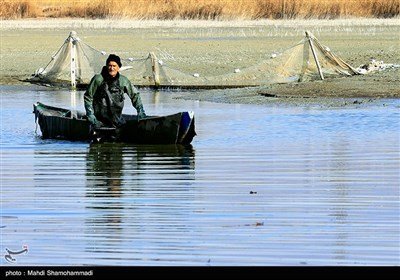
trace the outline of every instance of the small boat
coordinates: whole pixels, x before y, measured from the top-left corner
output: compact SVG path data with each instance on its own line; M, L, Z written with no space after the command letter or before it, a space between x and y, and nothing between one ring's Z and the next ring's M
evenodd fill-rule
M61 139L74 141L103 142L120 142L142 144L190 144L196 134L195 129L194 114L192 111L182 112L164 116L149 116L138 121L136 115L132 115L122 114L126 121L126 123L118 129L105 127L94 129L88 120L86 114L83 112L50 106L38 102L32 106L35 117L35 122L39 124L43 139Z

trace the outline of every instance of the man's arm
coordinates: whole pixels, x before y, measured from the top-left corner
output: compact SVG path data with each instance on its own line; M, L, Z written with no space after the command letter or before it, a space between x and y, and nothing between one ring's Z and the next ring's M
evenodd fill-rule
M96 124L96 118L94 114L93 102L93 98L95 93L101 82L102 81L101 76L99 78L99 75L95 75L91 80L87 89L85 93L84 94L84 105L88 119L92 124Z
M130 99L133 106L137 111L138 118L141 119L146 117L146 116L142 101L141 100L140 93L135 86L133 86L131 82L125 77L124 81L126 92Z

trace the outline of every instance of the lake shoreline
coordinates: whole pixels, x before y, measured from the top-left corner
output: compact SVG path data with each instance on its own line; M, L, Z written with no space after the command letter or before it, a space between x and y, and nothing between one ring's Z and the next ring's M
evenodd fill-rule
M390 64L399 65L400 52L398 46L400 25L396 19L297 20L227 21L146 21L118 20L50 19L33 19L27 20L3 21L1 29L2 43L2 68L0 72L0 83L9 85L25 84L24 80L30 77L36 69L45 66L71 30L76 30L79 37L90 45L102 50L112 51L122 55L137 57L146 56L149 51L155 51L171 58L168 62L178 69L190 72L205 72L210 75L218 75L231 72L238 65L243 68L253 65L274 51L284 49L302 38L305 30L311 31L319 40L352 66L357 67L375 60ZM216 102L260 104L268 103L273 98L284 100L310 100L314 98L400 98L400 68L393 68L362 75L309 82L284 84L275 84L243 89L234 89L203 91L191 91L185 98Z

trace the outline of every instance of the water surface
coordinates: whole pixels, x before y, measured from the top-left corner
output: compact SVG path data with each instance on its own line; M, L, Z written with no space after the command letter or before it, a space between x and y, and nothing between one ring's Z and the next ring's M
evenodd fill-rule
M40 128L35 126L32 104L39 101L49 105L83 109L82 91L75 93L38 87L1 86L1 261L1 265L42 266L55 265L192 266L262 266L399 265L399 160L400 102L396 100L383 100L340 107L308 106L264 106L223 104L175 99L175 93L142 91L142 98L148 115L161 115L190 110L194 111L197 135L190 146L170 145L155 146L118 144L92 145L88 143L40 139ZM27 247L29 251L15 256L12 263L6 259L6 248L15 252ZM135 112L127 101L125 113Z

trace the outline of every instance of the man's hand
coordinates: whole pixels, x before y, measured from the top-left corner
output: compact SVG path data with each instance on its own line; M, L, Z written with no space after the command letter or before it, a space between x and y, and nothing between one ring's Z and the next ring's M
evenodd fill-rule
M97 120L95 116L93 115L88 115L87 117L89 122L93 125L96 125Z
M138 113L138 117L137 115L138 119L138 121L142 119L146 118L146 114L145 114L144 110L140 110Z
M97 120L95 116L93 115L89 115L88 117L88 121L92 124L95 129L105 127L105 126L101 121Z

